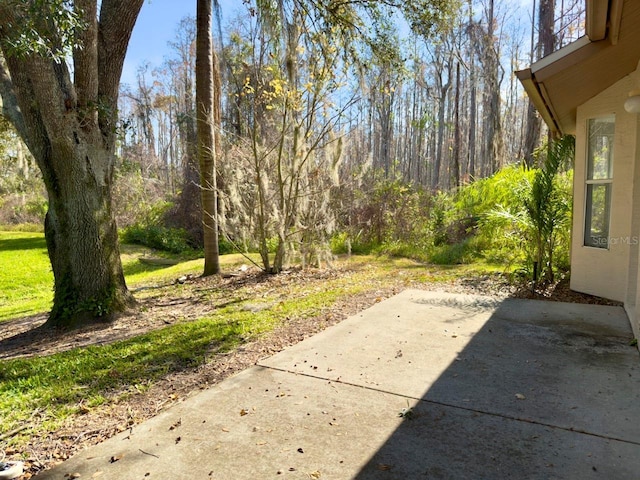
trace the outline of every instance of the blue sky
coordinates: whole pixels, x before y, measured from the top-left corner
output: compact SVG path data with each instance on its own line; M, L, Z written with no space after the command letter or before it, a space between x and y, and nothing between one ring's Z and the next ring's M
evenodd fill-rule
M159 66L163 61L168 51L168 42L174 40L178 23L183 17L191 15L195 18L196 8L196 0L145 0L132 34L125 62L122 78L123 83L135 84L136 70L146 60L154 66ZM233 16L242 6L241 0L219 0L223 19Z
M196 7L196 0L145 0L133 32L126 57L122 79L122 83L135 84L137 70L144 62L148 62L153 66L160 66L169 50L168 42L175 39L178 22L187 15L195 17ZM241 0L219 0L223 23L227 19L234 17L238 12L244 10ZM522 20L526 23L532 0L512 0L511 5L520 10Z

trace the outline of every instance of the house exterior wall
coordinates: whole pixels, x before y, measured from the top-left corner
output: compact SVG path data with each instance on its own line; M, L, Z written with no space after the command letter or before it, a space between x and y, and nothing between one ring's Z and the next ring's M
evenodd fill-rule
M625 308L636 338L640 338L640 242L633 242L630 246L630 259L628 275L628 284L627 295L624 302ZM633 199L631 206L631 230L633 236L640 236L640 160L640 128L640 116L637 116L636 125L636 142L635 147L636 161L634 175Z
M640 232L640 207L632 208L640 203L640 176L635 165L638 156L639 132L639 114L628 114L624 109L624 103L630 91L638 88L638 74L637 70L577 108L576 137L576 152L574 178L573 227L571 250L571 288L574 290L624 302L637 335L638 325L635 305L640 303L640 287L638 280L638 271ZM584 246L586 162L587 158L587 131L589 119L615 115L615 130L609 237L609 248L598 248Z

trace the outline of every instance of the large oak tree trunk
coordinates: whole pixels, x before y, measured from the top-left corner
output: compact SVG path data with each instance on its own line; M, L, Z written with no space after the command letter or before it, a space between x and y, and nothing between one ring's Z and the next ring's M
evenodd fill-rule
M91 319L109 318L111 314L122 311L133 302L127 289L120 260L116 224L112 213L111 194L113 163L113 153L103 148L99 139L85 138L93 136L67 125L58 129L50 147L50 158L38 161L46 179L49 207L45 222L45 234L55 282L54 304L49 319L50 324L70 327Z
M54 304L47 323L57 327L75 327L89 321L110 319L112 315L123 311L134 301L127 289L120 259L116 225L111 206L111 192L115 159L118 88L128 42L143 0L102 0L99 14L97 0L76 0L73 7L81 22L83 28L76 27L75 46L73 53L73 79L66 62L47 51L27 50L15 53L8 46L16 35L41 35L42 43L58 49L66 40L50 27L56 23L50 17L60 13L35 10L31 1L0 1L0 92L3 102L3 114L9 118L31 151L42 173L49 199L49 207L45 222L45 234L54 277ZM26 32L16 31L15 25L26 25L28 21L37 29Z

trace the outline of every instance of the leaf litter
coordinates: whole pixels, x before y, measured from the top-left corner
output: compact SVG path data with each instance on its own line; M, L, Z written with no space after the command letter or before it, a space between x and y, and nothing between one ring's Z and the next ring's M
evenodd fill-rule
M25 460L25 479L29 479L38 472L61 462L80 450L103 441L155 415L199 389L205 389L273 354L308 337L409 287L497 297L542 298L546 300L611 305L609 301L571 291L562 282L532 294L528 288L511 285L505 275L461 276L445 283L428 281L423 277L410 278L412 272L423 274L432 267L425 266L421 271L399 269L383 278L377 277L359 283L368 285L366 290L345 295L317 315L289 318L273 330L249 341L232 351L216 356L204 365L168 374L145 391L140 391L99 407L79 410L81 414L69 417L60 429L30 436L21 448L5 447L6 457ZM291 300L291 291L303 284L307 292L324 290L330 280L347 281L359 271L365 271L371 267L363 263L353 266L341 264L331 269L292 269L285 275L267 275L253 269L225 278L215 277L201 278L194 275L166 285L138 288L139 309L117 319L109 325L94 325L76 332L53 332L40 329L48 317L44 314L3 322L0 332L0 360L49 355L75 348L112 343L163 328L173 323L192 321L211 314L226 304L252 299L258 305L266 305L261 299L273 296L281 298L273 308L282 307L287 300ZM398 415L409 419L413 412L408 407ZM386 470L393 466L381 464L377 469ZM113 455L110 461L115 462L121 458ZM169 429L180 427L179 421ZM230 432L229 428L223 427L221 432ZM37 426L38 418L29 428ZM305 298L304 290L298 298ZM277 396L287 396L283 391Z

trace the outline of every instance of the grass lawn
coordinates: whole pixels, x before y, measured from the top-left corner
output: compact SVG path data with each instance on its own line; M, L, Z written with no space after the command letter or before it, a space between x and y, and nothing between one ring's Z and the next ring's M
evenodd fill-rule
M47 312L51 307L53 296L53 277L43 234L39 233L13 232L0 231L0 322L15 318ZM199 273L203 267L203 260L191 260L172 265L153 264L143 261L150 256L150 250L143 247L131 245L121 245L123 268L128 286L133 289L148 285L168 282L188 273ZM240 255L228 255L221 258L221 267L228 268L248 262Z
M200 310L197 318L177 319L165 327L106 345L80 347L60 353L25 359L1 360L0 368L0 435L27 425L24 431L5 440L16 449L59 428L67 418L124 401L128 396L142 394L156 381L174 372L182 372L215 361L217 355L259 337L291 319L315 317L338 301L353 297L365 292L430 283L444 283L496 270L489 267L469 266L431 268L409 260L378 257L353 257L342 261L336 271L272 276L261 282L241 282L225 289L218 283L195 282L177 286L171 280L188 273L198 275L202 268L202 260L187 261L172 265L155 265L140 261L148 252L139 247L123 246L123 263L129 287L137 290L136 296L142 300L188 298L198 307L206 306L208 310ZM12 318L46 311L50 307L52 278L42 234L0 232L0 322ZM220 260L224 270L230 271L247 262L241 255L227 255ZM143 286L156 286L152 289L142 289Z
M51 305L53 293L53 277L43 234L37 233L13 232L0 232L0 321L47 311Z

